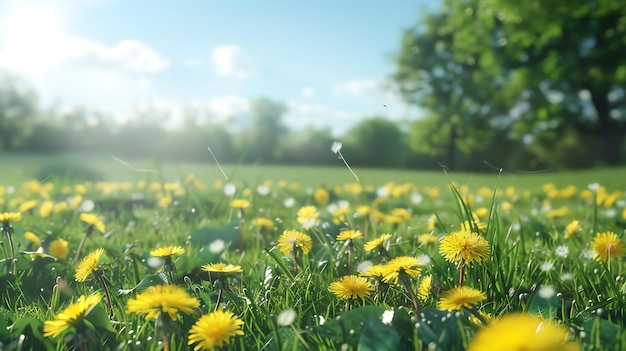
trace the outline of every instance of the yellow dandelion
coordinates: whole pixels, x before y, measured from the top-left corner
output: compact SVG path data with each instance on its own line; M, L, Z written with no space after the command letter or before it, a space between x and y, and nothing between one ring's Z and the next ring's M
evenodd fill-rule
M411 218L411 213L405 208L394 208L391 212L391 216L398 217L402 219L403 220L407 220Z
M48 254L57 258L65 259L67 256L69 252L68 242L65 240L61 238L57 238L49 243L48 250Z
M421 263L417 258L409 256L400 256L389 261L383 268L383 272L384 276L382 280L387 283L397 283L399 278L400 274L405 274L412 278L417 277L421 271Z
M392 234L386 233L384 233L377 238L369 241L364 245L364 249L368 252L376 249L380 247L383 247L384 243L389 240L392 236Z
M75 280L78 282L82 282L88 279L90 275L98 270L98 264L101 257L104 252L104 248L99 248L86 256L78 265L75 274Z
M18 210L20 212L26 212L32 209L37 206L38 202L38 200L28 200L30 201L26 201L21 204Z
M484 301L486 298L486 294L478 290L465 286L461 287L458 287L447 291L441 298L437 305L437 309L450 311L459 310L463 307L470 309L480 302Z
M209 350L222 347L229 344L232 337L244 335L242 328L245 323L241 320L230 311L217 310L217 311L204 315L193 325L189 331L188 345L194 345L194 351Z
M41 245L41 240L37 235L30 231L28 231L24 233L24 235L25 239L36 247L42 246Z
M40 205L39 209L39 213L40 217L45 218L49 217L50 215L53 211L54 207L54 203L51 201L45 201Z
M216 263L214 264L206 264L201 267L202 270L211 273L209 272L222 273L239 273L243 272L243 270L241 266L237 265L221 263Z
M427 275L423 277L422 277L419 283L418 288L417 294L419 299L423 301L427 300L431 293L432 281L432 275Z
M233 201L232 199L230 206L235 209L244 209L249 207L251 202L245 199L234 199Z
M349 276L344 276L334 282L330 283L329 290L339 298L342 299L355 299L359 298L363 300L367 297L374 288L372 284L368 282L365 278L357 276L351 275L347 275Z
M567 239L577 234L581 229L581 228L580 224L578 220L575 220L566 225L564 238Z
M594 259L597 261L602 261L606 262L612 259L620 258L623 254L623 250L621 241L618 237L616 233L610 232L604 232L602 233L597 233L591 245L591 248L595 253Z
M280 251L286 255L289 255L295 249L301 249L304 254L308 253L312 247L312 240L310 236L301 232L293 230L287 230L279 237L278 242L278 247Z
M504 316L499 320L490 323L487 327L480 329L471 342L467 351L498 351L521 350L550 351L554 350L569 351L577 351L581 349L579 344L574 341L567 327L559 325L550 321L544 320L540 317L532 316L527 313L512 313Z
M326 205L328 202L330 198L329 192L325 189L321 188L317 188L314 192L313 197L316 203L320 205Z
M180 312L188 315L194 313L194 309L200 306L199 300L189 295L187 291L175 285L157 285L152 286L138 294L133 298L128 301L126 311L128 313L133 313L141 315L145 315L145 320L156 318L161 314L167 313L171 320L177 320L179 311Z
M105 225L100 219L97 215L89 213L81 213L79 218L84 222L94 227L103 234L106 230Z
M359 239L363 237L362 233L358 230L344 230L339 233L336 238L337 241L345 241L350 240Z
M462 263L467 265L474 261L480 264L487 260L490 255L490 250L489 243L481 236L479 234L470 232L466 230L461 230L445 236L440 242L440 252L446 260L452 263Z
M22 219L21 212L3 212L5 213L0 213L0 222L1 222L6 225L10 223L16 222L21 220Z
M299 209L297 215L297 219L298 223L302 225L303 228L308 229L318 224L319 219L319 214L314 206L304 206Z
M83 295L75 303L68 306L61 312L56 315L53 320L44 321L44 337L51 337L55 338L61 335L69 329L78 327L89 313L102 299L102 294L96 293L87 297Z
M359 274L362 276L376 278L380 280L384 278L386 272L385 269L385 265L381 264L371 265L367 270Z
M260 228L265 228L269 229L273 227L274 225L273 221L267 218L259 217L252 220L252 225L253 225Z
M164 247L158 248L157 249L150 251L150 256L159 257L170 257L176 255L181 255L185 253L185 249L179 246L168 246Z
M437 239L438 238L434 235L429 233L425 233L418 236L418 240L417 238L419 244L424 245L432 244L436 243Z

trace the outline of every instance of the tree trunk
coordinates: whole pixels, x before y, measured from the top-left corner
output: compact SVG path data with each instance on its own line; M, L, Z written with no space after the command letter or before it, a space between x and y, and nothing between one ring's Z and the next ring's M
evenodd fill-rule
M456 151L456 147L457 129L455 123L451 123L446 150L446 165L450 170L454 169L455 157Z
M597 114L598 122L597 135L598 139L602 144L602 159L605 164L609 166L619 166L621 159L620 151L626 134L626 130L623 125L619 125L610 117L610 105L608 99L608 93L607 89L602 88L598 89L590 89L592 102Z

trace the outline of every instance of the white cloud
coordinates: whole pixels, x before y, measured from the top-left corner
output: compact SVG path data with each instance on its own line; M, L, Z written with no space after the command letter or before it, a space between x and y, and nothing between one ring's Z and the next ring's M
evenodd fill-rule
M315 95L315 91L312 87L308 87L308 86L302 89L301 94L304 98L310 98L314 96Z
M66 20L67 14L62 11L63 7L37 2L16 1L11 3L4 3L3 13L0 17L0 67L17 73L30 82L46 103L57 101L66 106L77 105L85 105L92 109L107 111L119 110L121 105L124 108L148 98L151 87L151 75L169 68L170 61L146 43L130 39L122 40L111 45L66 33L62 25Z
M236 45L223 45L215 48L212 52L211 57L214 64L216 72L219 76L230 77L234 77L240 79L244 79L256 74L256 70L251 60L245 56L244 56L240 47Z
M308 104L293 100L287 102L288 111L285 116L285 121L289 128L295 130L300 130L308 126L321 127L330 127L334 134L339 135L343 134L357 122L362 118L360 114L331 107L331 106L320 104Z
M342 97L349 96L349 97L366 99L373 102L387 104L399 102L401 99L399 95L393 90L393 84L388 81L366 80L348 80L350 81L336 83L333 87L333 92L335 96Z

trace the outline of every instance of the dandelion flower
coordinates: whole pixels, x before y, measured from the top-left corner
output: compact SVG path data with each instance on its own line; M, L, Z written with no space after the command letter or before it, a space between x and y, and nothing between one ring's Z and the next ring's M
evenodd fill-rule
M311 228L317 224L319 220L319 214L314 206L304 206L299 209L297 215L297 219L298 223L302 225L303 228L307 229Z
M423 277L422 277L419 283L417 294L420 300L425 301L430 296L432 283L432 275L427 275Z
M32 209L37 206L38 202L38 200L29 200L31 201L26 201L21 204L18 210L20 211L18 212L26 212Z
M209 272L222 273L239 273L243 272L242 266L229 264L221 263L216 263L214 264L208 264L204 265L201 267L203 271Z
M41 245L41 240L37 235L30 231L28 231L24 233L24 236L27 241L28 241L36 247L42 246Z
M383 246L384 243L392 237L392 234L387 233L380 235L378 238L368 241L364 246L365 251L369 252Z
M293 250L298 248L301 249L304 254L308 253L312 247L312 240L310 236L301 232L293 230L287 230L279 237L278 242L278 246L280 251L286 255L289 255Z
M330 284L329 290L339 298L342 299L355 299L359 298L363 300L367 296L368 296L373 289L372 284L368 282L365 278L357 276L352 275L348 275L341 278Z
M436 243L437 239L438 238L434 235L429 233L425 233L418 236L418 243L424 245L432 244Z
M330 196L329 192L325 189L321 188L317 188L314 192L313 197L316 203L320 205L324 205L328 203Z
M578 220L575 220L566 225L564 238L567 239L573 236L578 233L581 229L581 228L580 224Z
M167 313L171 320L176 320L178 316L179 311L185 314L192 314L195 308L200 306L199 300L191 296L183 289L175 285L157 285L152 286L138 294L133 298L128 301L126 311L128 313L145 314L145 320L156 318L163 313Z
M363 237L362 233L358 230L344 230L339 233L336 238L337 241L345 241L350 240L359 239Z
M3 212L5 213L0 213L0 220L4 225L8 225L10 223L19 221L23 218L22 217L20 212Z
M385 265L381 264L376 264L378 265L373 265L363 272L359 275L366 277L370 277L377 278L381 280L384 278L385 274Z
M233 201L232 199L230 206L235 209L241 209L248 208L250 205L250 201L243 199L234 199Z
M179 246L165 246L167 247L163 247L150 251L150 256L159 257L170 257L176 255L180 255L185 253L185 249Z
M57 258L65 259L69 253L68 242L62 238L58 238L49 243L48 250L48 254Z
M97 215L89 213L81 213L79 218L84 222L95 227L99 232L104 233L106 229L105 230L105 225L100 219Z
M383 281L387 283L397 283L401 273L405 274L412 278L417 277L421 271L421 262L417 258L408 256L401 256L393 259L383 266L383 272L384 276Z
M492 322L486 327L478 331L474 338L469 345L468 351L494 351L525 350L548 351L554 350L569 351L580 350L580 346L571 338L568 328L543 319L539 317L532 316L526 313L512 313L504 316L499 320Z
M260 228L272 228L274 225L273 221L267 218L259 217L252 220L252 225L253 225Z
M104 252L104 248L99 248L89 254L79 263L75 273L75 280L78 282L82 282L88 279L90 275L98 270L98 263L101 257Z
M193 351L208 350L213 350L229 344L232 337L244 334L242 327L245 323L229 311L218 310L203 316L190 328L189 334L188 345L196 344Z
M76 303L70 305L61 312L56 315L53 320L44 321L44 337L57 337L66 331L71 328L75 328L80 325L91 310L101 301L102 297L101 293L96 293L87 297L82 295Z
M470 264L473 260L480 264L487 260L490 254L490 249L488 241L478 234L465 230L459 230L461 231L454 232L444 237L440 242L440 252L446 260L452 263L459 263Z
M466 286L454 288L448 291L441 298L437 305L437 309L450 311L459 310L463 307L470 309L480 302L484 301L486 298L486 294L478 290Z
M595 252L594 259L597 261L602 261L606 262L612 259L620 258L623 254L623 250L621 242L616 233L610 232L604 232L602 233L597 233L591 245L591 249Z

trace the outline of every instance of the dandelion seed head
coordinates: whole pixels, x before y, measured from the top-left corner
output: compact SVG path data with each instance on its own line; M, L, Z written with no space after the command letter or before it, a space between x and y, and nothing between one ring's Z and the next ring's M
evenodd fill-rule
M270 192L270 188L265 185L259 185L256 190L259 195L264 196L268 195Z
M291 198L286 198L283 203L286 208L290 208L293 207L295 203L295 199Z
M236 187L235 185L231 183L224 184L223 191L226 196L233 196L236 192Z
M145 264L154 269L162 267L164 265L165 261L162 257L152 256L148 258L147 259Z
M553 286L549 285L546 285L541 287L540 288L538 291L538 295L542 298L545 299L549 299L555 295L555 290Z
M286 309L282 311L281 311L277 318L277 323L282 326L288 326L292 324L295 320L297 316L297 314L295 310L291 309Z
M418 261L423 265L425 266L430 264L431 262L431 257L427 254L423 254L418 256L417 257Z
M361 273L366 271L371 267L373 266L373 262L368 260L367 260L360 262L357 266L357 272Z
M340 153L340 152L342 148L342 143L336 141L332 143L331 148L332 153L336 154Z
M555 254L560 257L567 257L569 253L569 247L566 245L558 245L555 250Z
M209 250L213 253L218 254L224 251L225 247L225 243L224 241L220 239L215 239L209 246Z
M382 313L381 317L382 323L386 325L391 325L394 315L394 310L386 310Z
M573 280L574 276L572 273L565 273L559 278L563 281L566 281Z
M551 271L554 267L554 265L552 262L548 261L545 262L540 265L540 270L543 272L547 272Z

